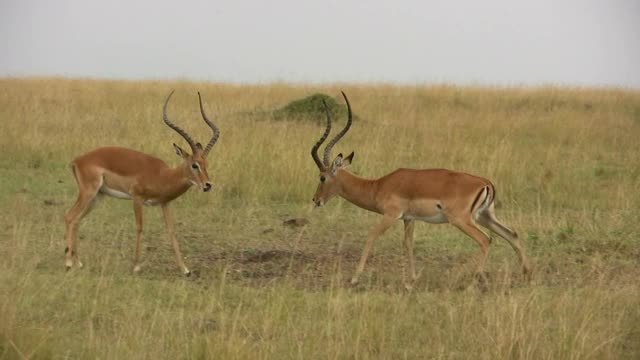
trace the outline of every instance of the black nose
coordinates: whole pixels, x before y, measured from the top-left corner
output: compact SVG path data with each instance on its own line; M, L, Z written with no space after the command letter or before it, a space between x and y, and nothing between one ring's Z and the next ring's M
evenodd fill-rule
M205 183L203 190L205 192L207 192L211 190L212 186L210 183Z

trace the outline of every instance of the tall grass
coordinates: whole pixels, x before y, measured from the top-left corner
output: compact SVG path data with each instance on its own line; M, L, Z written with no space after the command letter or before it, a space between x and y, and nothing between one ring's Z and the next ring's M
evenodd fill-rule
M325 85L237 85L185 82L32 79L0 79L0 256L0 359L29 358L505 358L532 359L637 358L640 354L640 226L640 147L640 92L625 89L505 88L331 84ZM286 120L271 114L294 100L320 92L339 98L340 89L347 93L357 118L349 134L336 146L333 153L355 151L353 171L364 176L378 177L399 167L445 167L489 177L497 186L498 216L521 234L536 270L530 284L519 279L516 255L501 240L494 241L487 267L490 285L484 292L476 288L466 265L477 245L450 226L420 225L416 232L416 252L421 275L413 293L405 293L401 287L402 268L401 225L379 238L361 287L347 287L367 231L379 218L340 200L332 200L325 208L311 212L310 199L317 184L317 170L308 152L323 130L313 119ZM221 129L220 141L209 154L209 173L215 186L212 193L189 192L173 203L178 233L187 264L200 275L186 280L179 275L157 209L146 208L142 274L131 274L134 229L131 203L106 198L81 224L78 250L87 268L63 273L63 213L73 202L76 189L66 164L75 156L101 145L119 145L139 149L177 165L171 144L184 141L161 122L162 102L172 87L177 90L169 106L170 117L199 141L206 142L211 133L200 118L196 92L201 91L208 112ZM299 228L284 227L282 221L291 217L306 217L311 225Z

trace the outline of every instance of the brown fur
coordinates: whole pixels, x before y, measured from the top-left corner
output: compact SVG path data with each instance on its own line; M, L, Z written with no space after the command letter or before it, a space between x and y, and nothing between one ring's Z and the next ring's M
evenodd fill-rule
M193 154L188 153L174 143L175 152L183 159L183 163L172 169L163 161L153 156L131 149L119 147L100 147L76 158L72 161L71 166L78 188L78 197L74 205L65 214L67 250L65 263L68 270L75 263L81 267L75 242L75 233L77 224L90 210L99 193L133 200L133 205L136 224L136 242L134 256L134 271L140 271L139 253L143 223L143 205L156 205L161 206L166 227L174 249L178 265L185 274L191 274L183 261L179 246L175 236L173 220L169 207L169 203L187 191L192 185L196 185L204 191L208 191L212 188L207 171L206 155L218 138L219 132L217 128L206 116L199 93L200 108L203 119L213 130L214 135L204 150L199 143L195 143L189 135L169 120L166 111L168 102L174 92L172 91L164 102L163 115L166 124L181 135L189 144Z
M370 231L352 283L357 283L359 276L363 270L374 239L386 231L396 220L403 219L405 223L405 247L410 267L412 279L416 278L413 255L413 221L418 220L433 223L451 223L477 242L479 247L477 272L481 274L487 256L490 239L477 225L480 225L496 233L509 242L520 259L524 274L528 276L530 269L523 247L515 232L499 222L495 216L493 204L495 192L493 185L489 180L465 173L442 169L410 169L402 168L377 179L365 179L350 173L346 168L351 161L344 163L339 154L331 168L320 173L325 180L319 184L314 199L317 205L322 205L332 197L337 195L364 209L382 214L384 219ZM407 282L406 287L412 287Z
M413 242L414 220L420 220L431 223L451 223L477 242L479 246L477 273L481 274L487 257L491 238L477 226L479 224L505 238L515 250L521 261L524 274L529 276L530 269L526 255L516 233L498 221L494 213L495 188L489 180L465 173L442 169L413 169L401 168L377 179L365 179L352 174L347 169L353 160L354 152L344 158L341 153L329 164L329 154L331 149L350 129L353 119L350 103L344 91L343 94L348 110L347 124L328 144L324 152L324 160L320 161L317 150L330 133L332 123L329 110L325 103L327 126L324 133L312 148L311 155L320 171L320 181L313 199L316 206L321 206L337 194L359 207L384 215L382 221L371 229L367 238L363 252L351 282L355 284L364 269L368 255L376 238L382 234L397 220L403 219L405 227L404 244L413 282L416 278L413 254ZM412 284L404 283L409 289Z

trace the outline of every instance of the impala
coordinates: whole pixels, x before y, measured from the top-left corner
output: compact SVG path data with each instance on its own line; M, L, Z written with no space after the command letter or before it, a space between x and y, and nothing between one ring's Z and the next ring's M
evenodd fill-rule
M311 154L320 172L319 177L320 181L313 199L316 206L320 207L333 197L337 195L361 208L384 215L382 220L370 230L360 259L351 283L356 284L365 267L366 261L375 239L382 234L397 220L404 220L404 246L410 270L411 282L405 282L405 287L410 288L416 279L413 245L414 223L418 220L433 224L450 223L476 241L480 247L477 264L477 274L482 275L491 239L478 225L482 226L504 238L511 246L519 258L525 278L530 276L530 266L517 233L497 220L494 209L495 187L489 180L465 173L442 169L414 169L400 168L378 179L366 179L353 174L347 169L353 160L354 152L344 158L341 153L330 163L330 154L333 147L350 129L352 122L352 112L348 97L342 92L348 111L347 125L326 145L322 161L318 155L318 150L331 131L331 114L325 103L327 122L325 132L312 148Z
M66 232L65 264L68 271L74 264L82 268L75 242L75 230L78 223L91 208L98 195L107 195L118 198L133 200L133 205L137 230L134 257L134 273L140 270L139 258L140 244L143 226L143 205L161 206L165 223L175 253L177 264L186 276L190 275L189 269L185 266L175 234L173 221L169 206L170 202L185 193L194 184L205 192L210 191L212 187L207 171L207 155L219 138L219 130L207 117L204 110L200 93L198 92L201 113L205 122L213 131L213 135L204 149L200 143L196 143L185 131L170 121L167 115L167 106L172 95L172 90L163 106L163 121L172 129L182 136L191 148L191 154L174 144L175 153L183 159L182 163L174 168L169 167L165 162L153 156L127 148L117 147L101 147L75 158L70 165L78 187L78 196L76 202L65 214Z

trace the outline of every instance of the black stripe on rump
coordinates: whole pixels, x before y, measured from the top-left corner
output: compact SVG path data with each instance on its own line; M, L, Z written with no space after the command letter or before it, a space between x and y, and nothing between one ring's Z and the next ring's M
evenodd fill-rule
M486 187L483 187L478 193L473 202L470 208L470 212L473 213L473 211L482 193L485 191ZM486 196L485 199L486 201Z
M496 193L494 185L491 183L490 182L491 194L491 198L490 203L493 203L496 197Z

